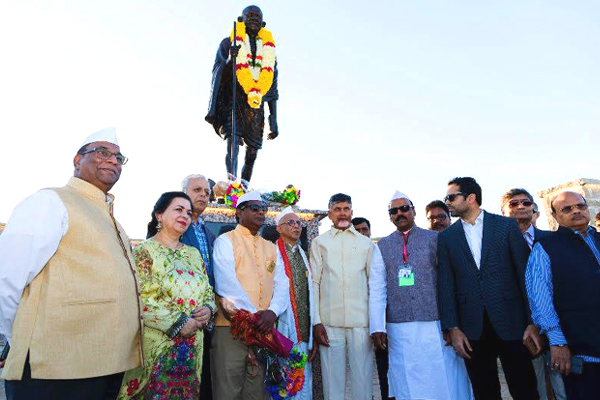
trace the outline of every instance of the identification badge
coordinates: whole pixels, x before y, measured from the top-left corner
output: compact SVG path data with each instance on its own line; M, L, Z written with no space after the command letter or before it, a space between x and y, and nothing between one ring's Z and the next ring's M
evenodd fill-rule
M398 274L398 280L399 282L397 286L402 287L414 286L415 282L415 278L413 268L408 264L404 264L400 266Z

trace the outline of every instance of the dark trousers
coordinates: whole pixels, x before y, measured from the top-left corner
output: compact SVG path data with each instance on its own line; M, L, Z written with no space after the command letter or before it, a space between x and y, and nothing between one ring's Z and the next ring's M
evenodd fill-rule
M203 360L201 378L200 395L200 399L205 400L212 400L212 384L210 368L210 353L212 333L206 330L204 331L203 348Z
M120 373L106 376L83 379L57 380L39 379L32 379L30 367L28 358L27 358L24 369L22 380L18 381L5 381L5 388L7 400L35 400L39 399L50 400L116 400L120 389L124 374Z
M389 392L388 377L389 362L388 355L388 350L387 348L383 350L376 347L375 354L376 361L380 387L381 395L381 399L388 399Z
M479 340L469 340L472 348L471 359L464 359L475 396L476 400L501 400L501 390L498 375L497 360L499 356L511 396L515 400L539 400L537 389L536 377L530 355L521 340L503 340L495 333L486 311L484 312L483 331Z
M587 400L600 398L600 363L590 363L584 362L582 375L577 375L572 373L568 375L563 375L563 379L568 400Z

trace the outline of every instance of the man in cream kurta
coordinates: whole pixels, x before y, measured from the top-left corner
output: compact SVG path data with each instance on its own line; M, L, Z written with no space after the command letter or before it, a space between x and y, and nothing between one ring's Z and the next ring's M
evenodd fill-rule
M313 270L314 338L319 347L321 359L324 394L326 400L344 399L345 387L346 355L348 353L351 376L352 400L372 399L373 349L369 335L368 296L368 273L374 246L370 239L357 232L351 224L352 214L351 197L342 193L331 196L328 217L333 221L333 227L312 242L310 254L311 266Z
M291 207L286 207L275 219L277 230L281 237L276 242L279 257L284 260L285 272L290 284L290 301L287 308L278 321L278 330L285 336L297 344L300 351L308 354L312 346L313 341L312 334L312 322L313 316L311 295L312 291L312 276L306 255L298 241L302 231L302 223ZM312 400L312 360L316 354L312 354L307 361L304 373L305 379L302 389L293 399L299 400Z
M258 192L249 192L239 198L235 212L239 222L236 229L220 236L215 242L213 256L216 294L219 311L215 321L215 328L211 346L211 371L213 386L213 398L221 400L268 399L264 386L264 371L253 350L240 341L232 338L230 327L229 316L241 309L258 314L260 318L258 328L264 333L268 332L274 325L277 318L285 311L289 301L289 283L284 271L283 262L277 254L276 246L259 236L259 230L264 222L266 209Z
M124 371L143 365L141 344L142 324L138 285L132 257L129 239L112 214L114 199L108 192L118 180L127 159L121 154L114 128L108 128L91 135L85 140L74 158L74 175L65 187L42 190L26 199L16 207L0 240L0 332L5 334L11 347L3 373L8 399L116 399Z

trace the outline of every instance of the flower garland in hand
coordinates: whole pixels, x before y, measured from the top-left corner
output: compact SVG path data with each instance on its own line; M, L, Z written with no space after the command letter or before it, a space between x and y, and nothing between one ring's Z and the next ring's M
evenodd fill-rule
M272 85L274 77L274 68L276 59L275 44L272 33L264 28L261 28L256 38L256 49L257 47L255 62L251 63L252 57L249 43L250 39L246 32L245 22L236 22L236 40L240 47L236 61L236 76L239 83L248 97L248 103L251 107L256 109L260 107L262 102L262 97L268 92ZM232 45L234 41L233 30L230 36Z

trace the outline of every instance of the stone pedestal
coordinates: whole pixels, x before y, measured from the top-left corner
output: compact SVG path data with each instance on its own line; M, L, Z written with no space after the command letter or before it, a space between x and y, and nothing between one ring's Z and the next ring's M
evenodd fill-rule
M594 220L595 215L600 212L600 180L589 179L585 178L581 178L576 180L561 184L538 192L538 194L543 201L545 208L546 216L550 230L556 230L558 226L552 215L552 211L550 205L551 200L558 194L565 191L571 191L581 194L586 200L589 208L592 224Z

